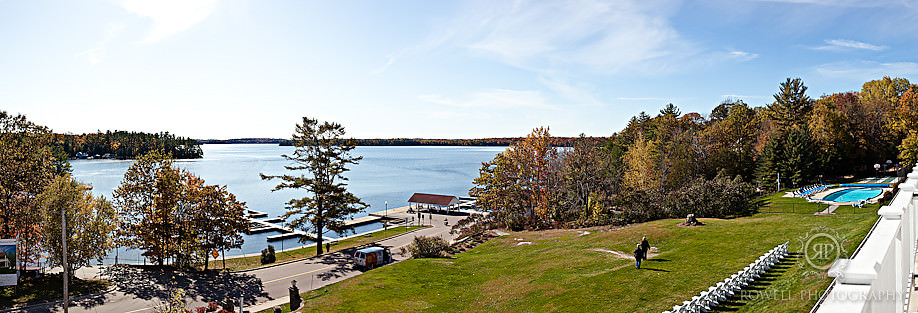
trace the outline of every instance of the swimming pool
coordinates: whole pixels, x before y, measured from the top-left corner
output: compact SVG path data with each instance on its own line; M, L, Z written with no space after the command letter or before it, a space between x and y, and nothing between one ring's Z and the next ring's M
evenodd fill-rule
M876 197L882 194L883 190L876 188L858 188L854 189L847 189L838 191L825 196L822 200L826 201L843 202L858 202Z

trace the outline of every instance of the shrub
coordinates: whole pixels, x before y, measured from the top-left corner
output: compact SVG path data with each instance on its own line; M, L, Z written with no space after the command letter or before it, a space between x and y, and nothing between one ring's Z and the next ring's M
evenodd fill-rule
M442 257L446 251L450 248L446 240L441 237L436 237L416 236L411 244L407 247L407 251L410 253L412 258L427 258Z
M273 263L276 261L275 252L273 245L268 245L267 249L262 250L261 255L261 264L268 264Z

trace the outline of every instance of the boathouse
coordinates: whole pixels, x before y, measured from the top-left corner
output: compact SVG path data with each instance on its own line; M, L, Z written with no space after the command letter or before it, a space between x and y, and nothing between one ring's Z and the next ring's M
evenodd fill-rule
M414 193L408 201L410 205L415 205L418 209L422 205L426 206L428 210L435 206L438 211L445 209L448 211L454 207L458 208L458 204L460 203L459 198L455 196L420 193Z

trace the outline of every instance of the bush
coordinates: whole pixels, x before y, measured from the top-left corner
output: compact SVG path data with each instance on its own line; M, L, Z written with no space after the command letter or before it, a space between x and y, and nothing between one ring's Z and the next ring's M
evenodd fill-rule
M441 237L433 236L434 237L416 236L411 244L407 248L407 250L410 254L412 258L427 258L442 257L446 251L450 248L446 240Z
M268 245L267 249L262 250L261 255L261 264L268 264L273 263L276 261L275 252L273 245Z

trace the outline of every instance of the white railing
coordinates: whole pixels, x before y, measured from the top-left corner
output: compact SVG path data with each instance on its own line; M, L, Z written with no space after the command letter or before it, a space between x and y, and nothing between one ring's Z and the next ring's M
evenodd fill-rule
M835 283L814 308L816 313L839 312L884 312L897 313L906 312L915 266L916 240L918 236L918 202L914 197L918 181L918 168L916 166L905 182L899 185L899 190L888 205L880 208L878 212L880 217L873 229L859 248L859 252L850 259L841 259L835 262L829 270L829 276L836 277Z
M709 287L707 291L703 291L697 296L693 296L691 300L685 301L680 305L674 306L671 311L667 311L663 313L697 313L710 311L722 301L723 301L740 291L768 271L771 267L782 259L787 256L788 241L777 246L754 261L748 266L713 286Z

